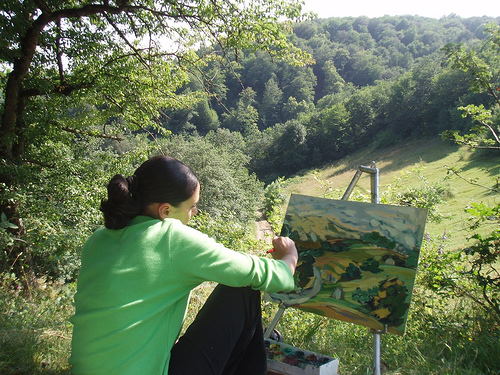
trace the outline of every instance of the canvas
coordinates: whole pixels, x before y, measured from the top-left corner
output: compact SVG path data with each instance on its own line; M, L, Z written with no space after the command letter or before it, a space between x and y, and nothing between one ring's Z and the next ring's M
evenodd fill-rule
M296 291L285 294L273 294L272 298L294 307L325 316L396 334L404 333L416 272L427 212L423 209L327 199L293 194L290 199L281 234L294 240L299 253L299 260L295 275Z

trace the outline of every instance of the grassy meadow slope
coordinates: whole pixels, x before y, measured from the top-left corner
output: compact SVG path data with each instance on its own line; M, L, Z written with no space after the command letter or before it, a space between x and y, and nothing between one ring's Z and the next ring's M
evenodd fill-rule
M447 249L458 248L467 244L467 216L463 209L472 202L499 203L500 195L491 193L485 188L467 183L455 175L447 176L447 167L461 168L461 176L483 186L494 187L500 174L500 155L494 157L453 145L436 138L410 141L402 145L387 147L368 147L321 169L308 171L289 180L287 192L339 199L351 180L357 167L375 161L381 172L380 192L383 199L412 187L419 187L424 179L430 184L443 184L447 186L445 201L437 207L443 217L440 223L427 221L426 231L430 237L442 238L444 233L447 238L445 245ZM459 293L446 294L430 290L425 279L435 271L427 256L436 249L434 243L426 242L421 255L425 266L418 271L406 328L405 336L383 335L382 344L383 373L389 375L487 375L500 373L499 361L500 347L497 332L491 316L485 315L479 306ZM366 328L289 308L277 325L286 342L299 347L330 355L340 359L340 373L344 375L363 375L371 373L369 367L372 360L372 343L370 335ZM353 199L370 199L370 177L364 174L352 195ZM264 311L265 323L271 320L270 308L266 305Z
M443 217L441 222L427 222L426 231L431 237L446 237L448 248L455 248L465 244L467 235L465 231L468 214L463 209L472 202L492 203L500 201L500 195L482 187L468 183L456 175L447 175L447 167L459 168L463 171L461 175L466 178L486 187L493 187L500 175L500 156L493 157L445 142L436 138L411 141L402 145L387 147L368 147L321 169L306 172L300 176L293 178L287 190L291 193L338 198L342 195L354 175L356 168L360 165L367 165L374 160L380 170L380 193L383 197L391 191L397 192L422 184L422 177L430 183L442 183L450 189L444 202L438 205L438 210ZM368 174L363 174L353 194L370 194L370 178Z

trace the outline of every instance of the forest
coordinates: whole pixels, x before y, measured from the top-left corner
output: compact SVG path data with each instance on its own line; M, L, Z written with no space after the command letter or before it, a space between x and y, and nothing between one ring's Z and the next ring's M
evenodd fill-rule
M319 166L337 159L373 141L378 142L382 147L411 138L438 135L446 130L455 129L466 131L472 126L471 121L463 118L457 107L473 103L493 104L494 98L486 94L470 92L471 76L444 64L445 45L451 53L452 44L477 45L485 38L483 25L496 20L484 18L461 19L453 15L438 20L407 16L369 19L365 17L315 20L301 23L293 28L292 42L312 56L313 62L303 66L294 66L274 59L262 51L242 53L225 65L214 62L201 69L180 92L185 92L207 91L208 96L189 109L163 111L159 123L176 134L203 135L210 131L225 129L242 134L247 143L245 151L251 159L249 168L268 183L281 175L292 175L300 170Z
M322 19L303 13L301 3L291 0L203 0L83 1L29 0L23 2L4 0L0 14L0 374L69 374L72 305L83 242L103 223L99 205L111 177L118 172L128 176L150 155L167 154L180 159L194 170L202 186L200 212L190 224L232 249L261 255L266 244L255 239L255 221L263 214L279 232L287 180L332 164L366 147L382 150L414 140L441 138L500 165L500 34L498 17L461 18L453 14L437 19L416 16L352 17ZM425 242L407 336L386 338L384 349L387 374L496 374L500 369L500 307L498 174L492 173L487 190L495 204L463 203L472 218L457 250L432 241ZM365 329L298 312L285 318L285 332L295 345L340 357L342 374L366 374L372 349ZM446 193L439 186L427 186L391 196L385 203L423 207L431 210ZM191 320L210 289L211 285L195 291L187 319ZM264 301L264 320L269 320L275 307ZM329 341L333 334L342 342L336 346ZM465 179L459 189L478 182ZM448 173L460 176L461 171L451 167Z

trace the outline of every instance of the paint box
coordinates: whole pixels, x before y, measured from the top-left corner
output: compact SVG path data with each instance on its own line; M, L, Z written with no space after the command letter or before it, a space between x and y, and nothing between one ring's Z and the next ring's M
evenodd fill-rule
M305 350L280 342L269 339L265 340L267 360L268 370L274 372L285 375L338 375L338 370L339 360L331 357Z

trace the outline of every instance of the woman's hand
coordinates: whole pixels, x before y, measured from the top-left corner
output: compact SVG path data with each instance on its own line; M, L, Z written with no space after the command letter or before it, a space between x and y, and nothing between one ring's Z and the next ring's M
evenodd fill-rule
M298 259L298 253L294 241L287 237L275 237L272 241L273 247L273 251L271 254L274 259L281 260L285 261L289 266L291 270L292 274L294 274L296 266Z

